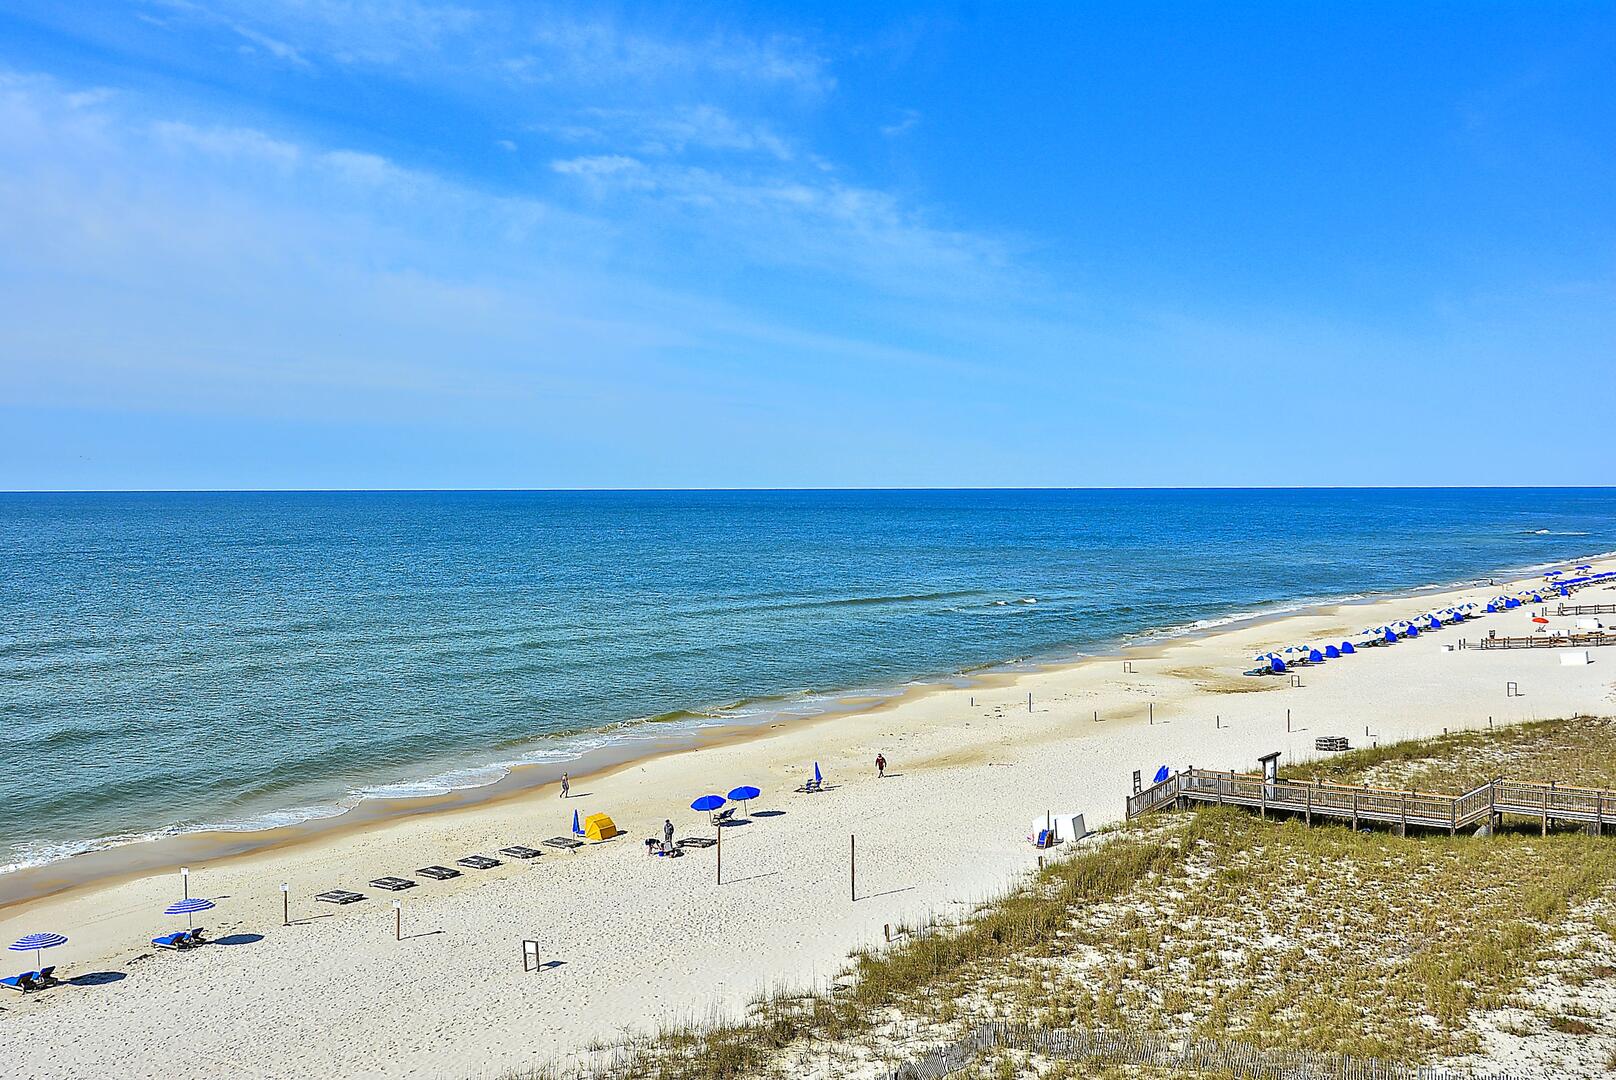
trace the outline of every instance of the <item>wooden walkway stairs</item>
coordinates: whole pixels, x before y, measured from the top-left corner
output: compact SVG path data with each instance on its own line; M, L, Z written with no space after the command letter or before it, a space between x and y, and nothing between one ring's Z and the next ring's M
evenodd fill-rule
M1355 830L1361 822L1393 826L1405 835L1409 827L1445 830L1451 835L1479 824L1498 825L1505 815L1539 820L1545 835L1551 823L1577 823L1601 836L1606 823L1616 824L1616 791L1497 779L1462 794L1399 791L1373 787L1281 779L1267 780L1262 775L1188 768L1127 798L1126 817L1131 819L1156 810L1187 809L1197 805L1234 805L1258 810L1265 818L1271 812L1302 816L1310 826L1315 817L1350 823Z

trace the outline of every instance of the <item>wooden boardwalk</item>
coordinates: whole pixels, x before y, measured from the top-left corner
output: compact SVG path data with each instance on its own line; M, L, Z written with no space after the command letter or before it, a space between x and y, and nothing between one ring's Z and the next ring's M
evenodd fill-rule
M1126 815L1129 820L1151 811L1211 804L1240 806L1258 810L1265 818L1270 811L1301 816L1311 825L1315 816L1353 825L1372 822L1396 827L1404 835L1409 827L1445 830L1450 833L1484 823L1497 825L1506 815L1539 820L1544 834L1555 821L1586 825L1601 836L1606 822L1616 824L1616 792L1543 783L1497 779L1463 794L1399 791L1363 786L1285 780L1265 781L1264 776L1190 768L1127 798Z
M1578 648L1592 646L1616 645L1616 632L1590 632L1581 634L1559 635L1545 633L1515 637L1487 637L1463 642L1463 647L1487 650L1501 649L1548 648Z
M1572 605L1562 604L1558 605L1557 615L1562 616L1609 614L1616 614L1616 603L1610 604L1586 604Z

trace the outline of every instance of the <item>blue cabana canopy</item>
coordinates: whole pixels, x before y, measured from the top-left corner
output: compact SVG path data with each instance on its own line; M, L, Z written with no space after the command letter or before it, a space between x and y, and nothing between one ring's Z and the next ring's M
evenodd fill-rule
M1278 657L1274 657L1271 661L1271 670L1275 673L1285 673L1288 669L1285 661Z
M1356 649L1352 642L1348 641L1343 641L1340 646L1340 653L1343 655L1350 655L1355 654Z
M1324 650L1324 656L1327 658L1338 658L1341 654L1339 649L1334 645L1327 645Z
M1308 653L1308 659L1310 663L1318 663L1323 662L1324 656L1319 650L1315 648Z

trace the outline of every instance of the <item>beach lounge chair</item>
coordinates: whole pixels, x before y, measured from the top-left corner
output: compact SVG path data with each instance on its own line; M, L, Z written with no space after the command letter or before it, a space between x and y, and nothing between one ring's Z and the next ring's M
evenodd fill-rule
M57 984L60 981L55 978L56 965L44 967L37 973L36 980L40 987L46 987Z
M178 950L186 947L188 932L182 931L151 939L151 943L160 948Z
M36 981L38 973L30 971L0 980L0 985L23 993L27 993L39 988Z
M433 865L416 870L415 873L423 877L435 880L446 880L462 876L462 871L439 865Z
M365 895L345 890L330 890L316 895L315 900L319 902L325 902L340 905L344 905L365 900Z
M717 843L716 839L709 837L686 837L677 841L677 846L684 848L693 848L704 849L714 847Z
M736 810L734 807L729 807L717 813L713 820L715 824L721 825L733 820Z
M474 855L456 860L457 864L476 869L490 869L502 865L501 861L486 856Z
M369 882L372 886L389 891L401 891L412 888L417 887L418 883L410 879L396 876L385 876Z
M583 842L564 836L556 836L542 841L543 846L570 851L584 846Z
M519 860L530 860L541 856L542 852L532 848L520 845L515 845L499 849L499 853Z
M209 939L204 938L204 927L196 927L189 930L185 938L184 943L187 947L194 947L209 943Z

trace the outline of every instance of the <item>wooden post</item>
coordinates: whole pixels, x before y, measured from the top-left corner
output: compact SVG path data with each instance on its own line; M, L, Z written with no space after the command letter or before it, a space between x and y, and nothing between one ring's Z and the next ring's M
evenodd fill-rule
M1359 793L1355 790L1352 797L1352 829L1354 832L1358 831L1358 813Z
M1149 723L1152 727L1154 722L1153 711L1153 702L1147 704L1149 719Z
M717 835L717 841L716 845L717 855L717 884L722 885L722 828L721 824L715 824L715 828Z
M856 836L850 834L850 896L851 900L856 902Z
M1266 798L1267 782L1265 777L1260 788L1260 815L1262 819L1266 820Z
M401 914L402 902L399 900L393 900L393 906L395 913L395 940L402 941Z
M289 883L282 883L280 888L283 896L283 926L289 926Z
M1291 709L1286 709L1286 730L1289 734L1291 730Z
M1313 793L1313 785L1310 780L1307 788L1305 824L1310 827L1311 825L1311 809Z
M1400 800L1401 819L1400 824L1400 835L1406 838L1407 818L1408 809L1407 806L1407 793L1400 793Z
M1456 798L1450 801L1450 837L1456 836L1458 799Z
M1548 789L1544 787L1543 791L1542 804L1541 835L1546 837L1548 821L1549 793Z
M1033 712L1033 696L1029 691L1028 698L1028 705L1029 713Z

